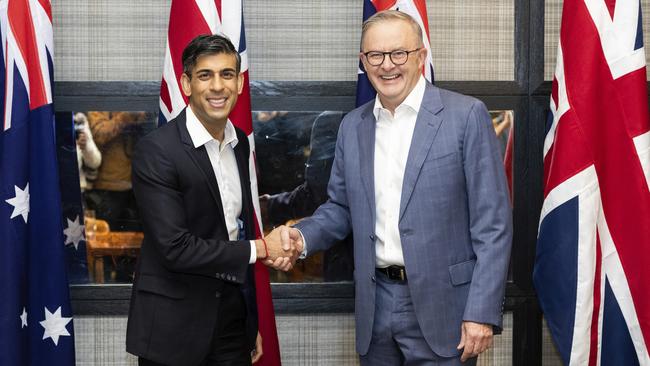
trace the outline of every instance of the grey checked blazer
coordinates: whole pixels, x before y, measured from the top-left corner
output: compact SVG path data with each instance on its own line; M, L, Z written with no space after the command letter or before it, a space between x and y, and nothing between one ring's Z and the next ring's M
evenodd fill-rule
M399 228L410 292L418 321L427 343L436 354L445 357L457 356L462 320L492 324L498 332L502 324L502 309L512 238L512 220L505 176L494 131L486 108L480 100L441 89L428 83L417 119L405 170L399 217ZM304 236L309 254L326 249L352 231L354 236L355 281L356 347L359 354L366 355L371 338L375 306L375 240L374 163L375 121L372 101L347 114L339 129L334 162L328 188L329 199L314 214L297 225Z

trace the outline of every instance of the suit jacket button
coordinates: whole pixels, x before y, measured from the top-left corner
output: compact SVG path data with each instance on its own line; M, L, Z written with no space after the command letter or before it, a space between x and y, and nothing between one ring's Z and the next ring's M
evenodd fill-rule
M374 282L376 282L376 278L373 274L371 277L371 281Z
M220 292L216 292L215 296L216 298L220 298Z
M375 235L374 234L370 234L369 237L373 242L375 239Z

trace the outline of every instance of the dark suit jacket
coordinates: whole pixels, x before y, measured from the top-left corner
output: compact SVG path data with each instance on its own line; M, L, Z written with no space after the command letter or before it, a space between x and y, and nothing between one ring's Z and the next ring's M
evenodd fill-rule
M171 365L197 365L207 355L216 325L221 292L226 281L240 285L247 304L249 345L253 350L257 327L253 266L248 264L250 256L250 245L248 241L229 241L217 181L204 145L195 149L186 126L185 110L177 118L143 138L136 147L133 160L133 187L143 223L145 237L136 270L127 329L127 351L140 357ZM242 217L247 238L254 238L254 224L249 172L249 146L247 136L237 128L238 143L234 149L242 187Z

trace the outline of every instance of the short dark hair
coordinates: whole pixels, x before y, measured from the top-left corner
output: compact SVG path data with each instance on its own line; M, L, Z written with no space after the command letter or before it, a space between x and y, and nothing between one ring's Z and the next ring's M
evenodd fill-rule
M196 37L186 46L182 54L183 71L187 76L191 78L191 74L199 57L205 55L225 54L234 55L236 58L236 72L239 73L241 68L241 57L230 40L225 35L215 34L204 34Z

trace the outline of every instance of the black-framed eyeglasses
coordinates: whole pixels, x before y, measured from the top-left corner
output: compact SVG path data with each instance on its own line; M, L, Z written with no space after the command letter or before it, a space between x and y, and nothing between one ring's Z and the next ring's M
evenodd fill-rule
M408 51L404 50L397 50L388 52L374 51L370 51L363 53L368 63L373 66L377 66L381 65L384 61L387 54L394 65L402 65L406 63L408 59L409 54L418 51L423 48L421 47Z

